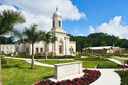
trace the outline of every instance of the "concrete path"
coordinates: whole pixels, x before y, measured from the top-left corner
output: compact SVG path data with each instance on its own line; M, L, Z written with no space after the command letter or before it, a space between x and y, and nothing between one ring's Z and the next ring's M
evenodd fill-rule
M92 70L98 70L102 73L101 74L100 78L96 80L96 81L89 85L120 85L121 84L121 80L119 75L115 72L114 73L115 69L89 69ZM54 67L54 65L45 64L41 63L35 61L34 64L37 65L49 67ZM24 60L30 63L31 63L31 59L19 58L5 57L8 58L15 59L19 59ZM114 59L109 59L109 60L119 64L122 64Z
M118 60L112 58L108 58L108 60L109 60L120 65L122 65L122 63Z
M121 83L121 79L119 75L115 72L114 73L114 69L96 69L94 70L99 70L101 73L101 75L99 79L98 79L94 82L89 85L120 85Z
M36 65L48 67L54 67L54 65L51 65L42 63L35 61L34 62L35 66ZM5 57L5 58L18 59L28 61L26 62L31 63L31 59L21 58L17 58L9 57Z

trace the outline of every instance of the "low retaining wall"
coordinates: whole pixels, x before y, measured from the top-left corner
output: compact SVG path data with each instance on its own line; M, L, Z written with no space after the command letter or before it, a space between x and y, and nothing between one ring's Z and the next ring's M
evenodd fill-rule
M83 73L82 70L82 62L74 62L70 63L57 64L53 65L55 66L55 73L54 78L57 80L62 79L66 77L69 77L75 75L82 74Z

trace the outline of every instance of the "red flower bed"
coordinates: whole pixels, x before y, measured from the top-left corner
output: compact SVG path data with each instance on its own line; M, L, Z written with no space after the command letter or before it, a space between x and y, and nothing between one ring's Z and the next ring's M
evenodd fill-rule
M124 65L118 65L117 68L128 68L128 66Z
M100 77L101 73L99 71L95 70L87 71L89 70L83 70L84 74L85 72L84 76L83 76L80 78L76 78L72 80L66 80L60 81L56 83L49 80L45 80L44 82L44 80L40 81L33 85L88 85L96 80Z
M124 65L118 65L117 68L128 68L128 61L126 61L125 60Z
M126 61L125 64L128 65L128 61Z

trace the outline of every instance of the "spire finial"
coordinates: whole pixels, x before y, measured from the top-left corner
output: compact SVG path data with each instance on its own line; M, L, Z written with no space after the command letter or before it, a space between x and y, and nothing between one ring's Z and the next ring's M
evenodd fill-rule
M56 5L56 11L58 11L58 7Z

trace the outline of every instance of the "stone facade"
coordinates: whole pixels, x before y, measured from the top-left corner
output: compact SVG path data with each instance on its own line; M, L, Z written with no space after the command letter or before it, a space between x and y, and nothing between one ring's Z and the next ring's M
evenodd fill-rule
M53 51L54 55L60 56L65 55L74 55L72 56L76 55L76 42L72 41L70 41L70 38L67 34L62 27L62 19L61 15L58 11L58 9L56 9L56 11L53 15L53 19L52 23L53 21L53 26L50 32L50 34L55 36L57 37L57 41L54 43L49 43L48 48L48 53L49 55L52 54ZM32 52L32 45L29 43L22 43L20 44L15 44L16 53L23 54L30 54L31 56ZM44 55L46 51L45 52L46 45L44 41L41 41L34 44L34 54L39 54Z
M0 52L2 52L6 54L10 54L16 52L15 45L13 44L0 44Z

